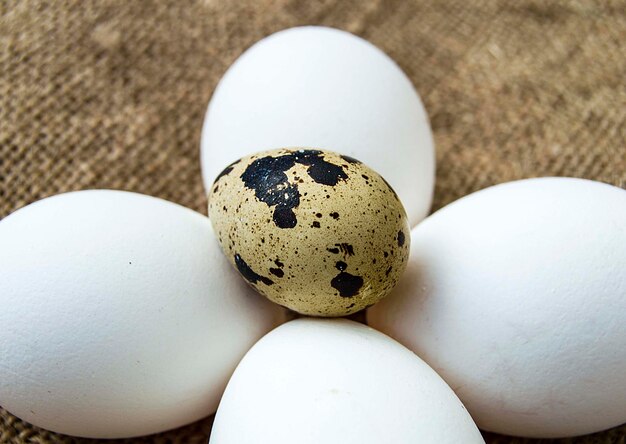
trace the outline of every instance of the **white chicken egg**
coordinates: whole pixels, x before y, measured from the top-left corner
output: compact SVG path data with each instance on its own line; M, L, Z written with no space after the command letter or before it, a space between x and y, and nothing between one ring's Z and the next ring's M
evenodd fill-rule
M409 265L395 290L383 301L368 311L368 323L404 343L432 366L455 390L481 428L505 434L535 437L563 437L591 433L626 422L626 190L593 181L565 178L545 178L518 181L489 188L466 197L440 210L413 229Z
M0 221L0 404L14 414L35 425L65 434L103 438L126 437L153 433L190 423L214 412L227 381L240 359L256 340L283 320L283 311L255 293L241 279L222 254L206 217L170 202L133 193L117 191L81 191L48 198L21 209Z
M376 444L383 443L406 444L485 444L480 433L460 401L439 376L414 354L392 339L364 325L342 319L330 320L303 318L285 324L266 335L246 354L230 380L216 415L209 444L320 444Z
M208 108L202 133L201 156L204 183L208 192L219 172L233 161L261 150L298 146L323 148L359 159L386 178L398 194L407 211L412 227L428 214L433 193L435 164L433 140L426 112L411 82L391 58L370 43L347 32L329 28L311 26L288 29L265 38L244 52L227 71L215 91Z

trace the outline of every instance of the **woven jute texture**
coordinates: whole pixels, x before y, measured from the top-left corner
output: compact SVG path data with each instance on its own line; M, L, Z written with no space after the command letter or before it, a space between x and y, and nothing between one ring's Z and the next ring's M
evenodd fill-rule
M267 0L235 2L211 0L193 2L0 0L0 218L37 199L66 191L93 188L125 189L161 197L207 213L199 165L199 138L205 107L219 78L240 53L256 41L273 32L296 25L321 24L345 29L371 41L394 58L413 81L430 115L437 148L437 181L434 209L481 188L515 179L550 175L584 177L626 187L626 1L564 2L461 0L437 1L317 1ZM37 429L0 409L0 443L90 443L95 441L70 438ZM134 443L206 443L212 418L157 436L117 442ZM626 443L626 426L589 437L544 441L552 443ZM539 441L485 435L488 443L535 443Z

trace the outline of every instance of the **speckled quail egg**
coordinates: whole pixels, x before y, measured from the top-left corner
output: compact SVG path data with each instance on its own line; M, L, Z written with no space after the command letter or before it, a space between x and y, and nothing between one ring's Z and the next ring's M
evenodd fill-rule
M317 316L344 316L358 311L377 302L389 293L396 284L407 263L410 240L407 215L396 193L380 175L356 159L328 151L295 148L267 151L245 157L226 167L217 177L209 193L209 216L222 249L230 261L250 284L269 299L302 314Z

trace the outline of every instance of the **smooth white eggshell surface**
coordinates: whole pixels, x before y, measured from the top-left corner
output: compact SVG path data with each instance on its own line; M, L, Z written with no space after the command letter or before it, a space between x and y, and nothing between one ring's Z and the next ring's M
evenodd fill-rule
M201 157L204 181L207 191L218 174L232 161L261 150L299 146L323 148L357 158L385 177L399 195L407 211L412 226L429 213L433 190L435 165L433 139L425 110L411 82L391 58L370 43L349 33L331 28L309 26L284 30L261 40L242 54L228 70L217 87L209 105L202 132Z
M343 319L330 320L303 318L285 324L262 338L247 354L237 368L227 387L216 416L210 440L210 444L376 444L383 443L406 444L485 444L480 433L460 401L438 375L414 354L392 339L364 325Z
M51 197L25 207L0 221L0 405L36 426L71 435L112 438L149 434L180 426L214 413L227 381L240 359L254 342L282 320L282 311L249 289L221 253L207 218L186 208L156 198L120 191L82 191Z
M506 434L536 437L562 437L591 433L626 422L626 191L601 183L571 178L547 178L517 181L482 190L447 206L413 229L410 261L405 274L391 295L368 311L368 323L395 338L413 350L436 370L455 390L481 428Z

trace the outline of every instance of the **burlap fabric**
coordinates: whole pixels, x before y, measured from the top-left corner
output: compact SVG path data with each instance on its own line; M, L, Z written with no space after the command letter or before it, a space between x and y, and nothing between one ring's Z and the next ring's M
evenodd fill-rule
M514 1L332 1L312 2L281 0L234 2L211 0L193 2L103 1L61 1L47 2L0 0L0 218L37 199L66 191L93 188L127 189L168 199L206 213L198 152L200 131L205 108L217 81L234 59L252 43L277 30L302 24L322 24L345 29L368 39L390 54L408 74L420 93L431 118L437 147L438 168L434 210L470 192L495 184L525 177L556 175L584 177L626 187L626 2L560 2ZM69 438L34 428L0 409L0 443L89 443L94 441ZM156 436L118 442L137 443L205 443L210 432L211 418L181 429ZM557 443L626 443L626 426L590 437L548 442ZM488 443L532 443L536 441L486 435Z

